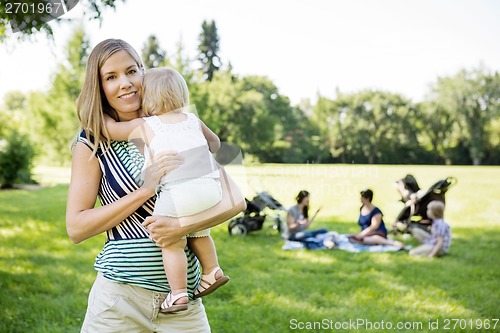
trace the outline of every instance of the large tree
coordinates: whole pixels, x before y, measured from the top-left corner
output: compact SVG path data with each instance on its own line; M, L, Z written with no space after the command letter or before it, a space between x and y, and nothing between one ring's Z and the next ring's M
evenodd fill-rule
M29 100L29 108L32 113L36 128L33 132L37 137L34 138L36 142L43 143L45 148L51 148L46 150L50 158L59 163L63 163L69 159L70 155L70 145L72 140L75 136L78 128L78 121L76 115L76 101L79 95L83 82L86 61L89 50L89 42L82 27L77 27L67 44L66 49L66 60L59 65L53 77L52 85L47 93L31 93Z
M216 25L213 20L209 22L203 20L202 27L202 32L200 33L199 40L200 43L198 48L200 53L199 58L202 64L202 70L204 74L204 78L208 81L212 80L214 72L218 70L221 66L221 62L218 55L219 49L219 38Z
M224 141L239 145L245 154L250 154L265 162L271 159L276 162L276 154L274 144L277 140L282 140L284 132L282 123L286 122L286 117L290 115L291 109L288 98L279 94L276 86L267 77L252 76L239 78L227 70L215 72L212 81L195 82L196 89L191 89L192 102L196 105L201 119Z
M166 51L161 48L158 41L157 37L154 35L150 35L145 42L141 51L142 59L146 68L146 69L159 67L165 64L166 58Z
M31 120L27 112L27 101L26 97L22 92L16 91L10 91L4 97L4 105L0 106L0 188L11 188L15 183L19 182L23 183L32 181L32 161L35 155L35 151L29 136L31 129L29 125Z
M412 110L411 103L403 97L397 94L379 91L364 90L354 94L339 94L336 100L332 101L325 98L320 98L314 111L316 122L323 124L320 128L325 139L329 143L332 156L340 158L342 162L373 163L380 162L382 157L404 145L408 145L411 141L407 136L407 129L411 129L407 123Z
M433 163L442 164L451 164L451 158L448 154L449 148L457 144L457 139L456 134L456 121L454 115L450 110L431 100L422 102L417 105L418 113L418 117L412 121L411 126L415 127L418 131L418 138L419 142L432 152L433 158Z
M485 155L488 144L488 126L492 120L497 119L500 114L500 75L497 71L493 73L484 68L478 68L471 70L463 70L454 76L439 78L434 88L434 92L436 96L435 103L441 107L448 110L448 112L455 115L456 121L460 128L461 139L468 151L469 151L470 159L474 165L480 165Z
M3 101L4 101L4 108L0 109L0 137L2 137L2 129L6 129L6 128L19 130L22 131L27 120L28 120L28 116L26 114L26 98L25 94L19 91L10 91L5 94Z

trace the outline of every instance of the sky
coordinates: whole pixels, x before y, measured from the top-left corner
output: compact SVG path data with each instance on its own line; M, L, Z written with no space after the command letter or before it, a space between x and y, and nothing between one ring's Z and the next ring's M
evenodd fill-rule
M453 75L461 69L472 69L482 65L491 70L500 72L500 1L492 0L257 0L250 1L217 0L127 0L113 9L104 11L102 24L85 19L80 4L63 17L82 22L93 46L105 38L120 38L128 41L139 53L148 36L154 34L159 40L160 46L171 55L175 52L177 43L181 40L188 54L195 59L203 20L215 20L220 38L220 55L223 65L231 64L237 75L260 75L269 77L278 88L280 93L289 97L294 105L305 97L314 102L318 95L334 99L337 91L349 93L365 89L378 89L402 94L416 102L422 100L438 76ZM10 43L0 46L0 99L9 90L46 90L58 63L64 60L63 50L72 30L72 23L53 24L55 39L51 43L41 34L35 42Z

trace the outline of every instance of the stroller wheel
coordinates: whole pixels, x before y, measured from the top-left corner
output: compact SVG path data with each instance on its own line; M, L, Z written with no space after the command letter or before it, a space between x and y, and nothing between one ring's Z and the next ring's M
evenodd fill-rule
M236 224L229 229L229 234L232 236L246 236L248 232L248 230L246 226L242 224Z

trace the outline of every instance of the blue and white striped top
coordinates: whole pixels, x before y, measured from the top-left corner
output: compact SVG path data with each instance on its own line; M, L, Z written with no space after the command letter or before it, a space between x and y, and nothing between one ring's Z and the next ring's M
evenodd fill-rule
M143 227L142 223L146 217L153 213L155 196L147 201L130 216L115 227L107 231L107 238L103 249L96 258L94 268L112 281L135 285L152 291L165 293L171 291L163 267L161 250L149 239L147 230ZM98 195L102 205L109 204L139 188L139 180L142 167L144 163L144 158L135 145L127 141L111 141L111 147L107 147L106 143L101 143L97 151L97 156L102 173ZM196 257L187 246L185 250L188 260L188 291L191 297L200 280L200 274L199 263ZM84 143L89 149L93 149L82 129L76 141Z

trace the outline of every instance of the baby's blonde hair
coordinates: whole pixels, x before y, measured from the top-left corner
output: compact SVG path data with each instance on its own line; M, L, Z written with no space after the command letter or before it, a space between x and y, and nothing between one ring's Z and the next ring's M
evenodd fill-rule
M445 205L443 202L434 200L435 201L431 201L428 205L428 208L436 218L443 218Z
M175 110L180 109L189 105L189 93L186 81L180 73L173 69L168 67L163 67L161 68L154 68L149 70L145 73L142 88L142 110L145 115L149 116L161 114Z

